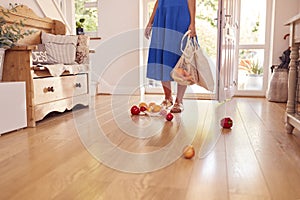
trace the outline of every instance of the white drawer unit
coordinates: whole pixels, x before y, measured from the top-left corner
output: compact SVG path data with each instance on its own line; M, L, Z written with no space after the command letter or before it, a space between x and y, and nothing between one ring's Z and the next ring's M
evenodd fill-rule
M2 134L22 128L27 127L26 102L26 95L25 82L0 82L0 135Z
M54 77L35 79L33 80L34 86L34 94L35 104L37 105L66 98L68 98L79 95L86 94L88 93L87 84L88 79L87 78L87 74L82 74L80 75L65 76L59 77Z

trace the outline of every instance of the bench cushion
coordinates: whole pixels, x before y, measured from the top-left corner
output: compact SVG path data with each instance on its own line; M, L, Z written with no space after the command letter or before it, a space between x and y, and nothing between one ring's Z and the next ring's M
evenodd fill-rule
M53 64L48 58L46 50L45 44L38 44L36 50L32 50L32 57L33 65L42 64Z
M55 35L43 32L42 33L42 43L45 44L48 60L53 63L66 64L75 64L76 49L78 37L77 36L69 35Z

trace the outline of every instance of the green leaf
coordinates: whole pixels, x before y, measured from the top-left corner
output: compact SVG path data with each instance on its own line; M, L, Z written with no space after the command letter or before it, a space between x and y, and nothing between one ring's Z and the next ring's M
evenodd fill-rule
M16 6L21 6L23 5L14 4L10 3L9 6L10 6L10 10L6 9L8 10L1 9L1 11L0 12L4 15L0 17L0 47L3 48L3 47L8 48L13 47L17 41L27 36L36 32L37 31L31 30L20 30L22 29L20 28L25 26L23 22L27 19L16 21L12 24L8 25L7 22L4 17L2 17L5 16L9 18L9 13L13 12L17 12Z

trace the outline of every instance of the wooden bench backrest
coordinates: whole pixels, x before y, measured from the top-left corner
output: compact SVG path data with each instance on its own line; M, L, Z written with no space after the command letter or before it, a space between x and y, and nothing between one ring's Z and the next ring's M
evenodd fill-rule
M34 13L32 9L31 9L25 5L20 5L16 7L16 12L11 10L7 17L1 12L0 11L0 16L3 16L8 22L8 24L11 24L15 22L20 22L18 21L22 20L25 26L21 28L26 30L28 29L37 31L34 34L27 36L19 41L18 42L19 45L33 45L40 44L41 42L41 33L42 31L58 35L65 35L66 33L66 26L60 21L51 19L47 17L42 18L38 16ZM4 8L0 6L0 10L8 10Z

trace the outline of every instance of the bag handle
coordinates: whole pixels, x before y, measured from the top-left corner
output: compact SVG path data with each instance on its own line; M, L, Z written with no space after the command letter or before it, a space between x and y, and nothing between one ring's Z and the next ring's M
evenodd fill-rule
M196 50L198 50L200 47L200 43L199 45L198 41L196 37L193 38L193 43Z
M195 37L191 38L189 34L190 34L191 30L188 30L183 36L181 40L181 46L180 48L181 52L187 56L185 53L183 46L185 38L187 37L187 42L185 48L188 46L192 45L195 50L195 51L200 48L200 46L198 42L197 37Z
M180 48L183 54L184 52L183 46L184 40L187 36L188 38L187 42L188 41L190 40L189 32L190 34L191 30L188 30L183 36L181 40L181 48Z

